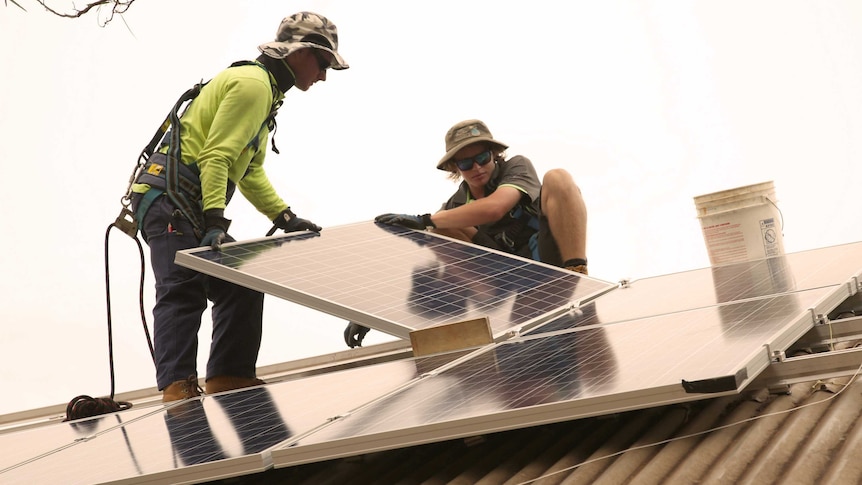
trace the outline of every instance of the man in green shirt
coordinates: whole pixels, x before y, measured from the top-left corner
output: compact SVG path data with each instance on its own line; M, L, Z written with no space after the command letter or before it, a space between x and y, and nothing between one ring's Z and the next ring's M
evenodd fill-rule
M287 91L293 87L305 92L317 81L326 81L328 69L343 70L349 67L337 51L338 39L336 26L326 18L313 12L300 12L282 19L275 40L258 46L262 54L253 62L237 62L206 83L171 130L179 130L179 148L167 142L151 157L133 186L133 206L141 232L150 248L156 284L156 303L154 309L154 342L158 388L163 391L163 401L168 402L200 395L196 366L199 327L208 299L212 301L213 333L207 366L205 387L207 394L263 384L256 376L256 363L261 342L263 294L174 264L175 252L203 245L218 251L222 243L234 240L227 233L231 221L225 217L225 210L236 188L259 211L285 232L322 230L316 224L296 216L270 183L263 166L268 138L275 127L275 115ZM167 190L166 176L170 155L178 158L179 192Z

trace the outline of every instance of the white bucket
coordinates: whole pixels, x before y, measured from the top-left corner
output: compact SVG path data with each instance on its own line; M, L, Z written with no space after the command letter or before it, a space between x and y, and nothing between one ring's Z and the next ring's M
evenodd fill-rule
M753 260L784 255L784 249L781 222L781 214L776 204L774 183L770 181L694 197L696 207L711 264L715 265Z

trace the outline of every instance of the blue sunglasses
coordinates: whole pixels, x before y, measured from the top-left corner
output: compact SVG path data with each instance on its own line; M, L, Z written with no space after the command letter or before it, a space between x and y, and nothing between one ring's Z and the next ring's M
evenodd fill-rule
M474 163L480 166L483 166L489 163L492 159L492 153L489 149L473 157L463 159L459 160L454 160L453 163L457 166L459 170L464 171L472 169Z

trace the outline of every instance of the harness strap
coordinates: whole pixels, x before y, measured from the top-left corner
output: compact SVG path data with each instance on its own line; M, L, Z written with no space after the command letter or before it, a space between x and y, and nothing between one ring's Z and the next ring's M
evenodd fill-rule
M185 179L181 184L179 172L181 170L177 161L181 159L179 112L183 104L195 98L207 83L202 81L196 84L181 95L142 152L141 157L149 163L142 165L144 171L137 176L138 183L147 183L151 185L151 189L145 194L145 199L152 193L147 204L142 201L135 213L140 228L148 208L154 199L163 193L167 194L170 199L183 213L196 229L200 231L203 224L203 215L199 204L193 203L183 194L183 190L191 194L196 194L193 199L200 199L200 183L194 184ZM167 139L170 146L164 165L149 162L151 158L155 153L160 142L164 143ZM165 179L163 184L156 176ZM170 129L173 124L175 129Z
M203 88L209 81L201 81L181 95L166 118L142 152L141 157L148 161L159 145L167 142L168 148L164 170L154 168L157 164L146 164L145 171L139 175L139 183L147 183L147 174L165 179L164 190L152 187L146 194L154 193L146 204L142 201L135 214L140 226L148 208L154 199L163 193L180 209L197 231L203 233L204 219L201 203L201 192L199 179L192 183L181 171L188 166L182 164L180 110L183 105L197 97ZM283 101L276 101L277 87L271 84L273 99L273 103L269 114L262 124L261 129L265 126L273 133L272 148L275 153L280 153L275 145L274 134L277 127L275 117ZM249 65L256 65L269 74L264 66L255 61L238 61L231 64L230 67ZM260 129L247 146L259 150ZM228 201L233 192L233 187L228 186Z
M165 174L165 169L166 157L160 153L156 153L145 166L143 171L136 181L141 184L146 184L157 189L166 190L167 186ZM179 187L190 200L195 201L200 201L202 197L199 177L191 167L180 163L179 168L178 183Z
M277 113L283 102L282 100L276 101L278 92L276 86L271 83L273 102L270 112L265 120L261 123L261 130L265 125L272 134L271 139L272 151L277 154L281 154L275 144L275 133L277 130L277 123L275 119ZM260 62L244 60L232 63L230 67L244 66L249 65L256 65L265 71L269 76L269 72ZM246 147L255 149L257 152L260 148L260 129L249 142Z
M503 231L494 236L500 244L514 252L516 248L525 243L523 231L527 227L532 228L534 232L539 230L539 221L537 216L519 204L509 214L515 221Z
M165 165L166 192L171 200L183 213L197 231L204 232L204 221L203 212L200 204L195 199L194 203L180 190L179 179L179 166L182 162L181 147L181 128L179 111L181 106L187 101L195 98L199 94L205 83L198 83L181 96L173 108L169 116L172 127L170 131L170 144L167 155L167 161Z

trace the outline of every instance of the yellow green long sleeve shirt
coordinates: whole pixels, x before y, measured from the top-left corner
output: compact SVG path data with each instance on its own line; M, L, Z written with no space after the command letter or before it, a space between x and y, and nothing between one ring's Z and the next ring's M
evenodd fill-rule
M187 164L196 163L200 171L203 210L226 208L226 189L228 180L234 182L245 198L260 212L272 220L288 206L279 196L270 182L263 167L269 130L265 124L274 102L283 99L284 94L276 88L276 82L269 72L258 65L244 65L223 70L207 83L196 98L190 103L180 120L181 134L182 161ZM257 134L258 146L248 146Z

